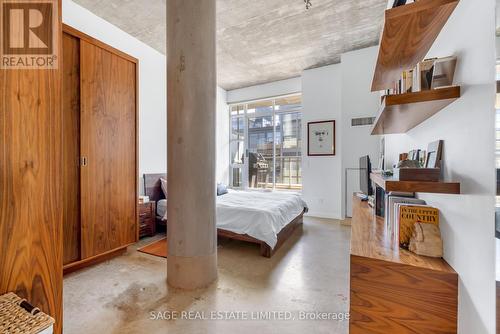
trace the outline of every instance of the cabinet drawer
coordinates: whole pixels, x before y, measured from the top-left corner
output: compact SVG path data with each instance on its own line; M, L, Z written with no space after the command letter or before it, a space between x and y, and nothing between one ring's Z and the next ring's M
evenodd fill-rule
M152 212L152 205L148 203L149 204L140 204L139 207L139 214L151 214Z
M143 212L145 213L140 212L139 215L139 221L143 222L144 221L152 218L153 217L150 211L148 212Z
M155 225L156 224L155 219L151 218L150 218L140 222L139 225L139 235L140 237L147 236L153 236L155 233L156 228Z

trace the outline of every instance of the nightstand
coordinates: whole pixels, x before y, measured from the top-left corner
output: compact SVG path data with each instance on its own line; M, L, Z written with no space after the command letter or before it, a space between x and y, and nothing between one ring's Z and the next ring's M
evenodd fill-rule
M154 236L156 232L156 209L155 202L152 201L144 203L138 203L139 211L139 237L150 236Z

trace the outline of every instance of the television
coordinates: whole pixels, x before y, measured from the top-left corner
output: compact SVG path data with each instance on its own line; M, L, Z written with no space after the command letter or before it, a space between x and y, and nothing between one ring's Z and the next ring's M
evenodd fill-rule
M373 194L373 190L370 178L371 168L371 164L369 156L368 155L360 158L359 162L360 178L360 188L361 192L367 196L372 196Z

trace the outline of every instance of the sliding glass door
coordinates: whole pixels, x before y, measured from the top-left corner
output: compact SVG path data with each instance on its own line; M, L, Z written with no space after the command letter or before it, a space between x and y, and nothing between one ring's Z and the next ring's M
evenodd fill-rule
M260 189L284 189L301 190L301 151L302 139L301 130L302 124L301 95L293 95L285 97L231 105L231 136L230 140L231 182L231 187L243 189L249 188Z

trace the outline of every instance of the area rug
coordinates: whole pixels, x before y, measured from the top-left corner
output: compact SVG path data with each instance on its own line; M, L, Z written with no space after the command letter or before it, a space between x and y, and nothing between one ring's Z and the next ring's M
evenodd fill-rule
M137 250L140 252L160 257L167 258L168 253L167 246L167 239L166 237L159 240L145 246Z

